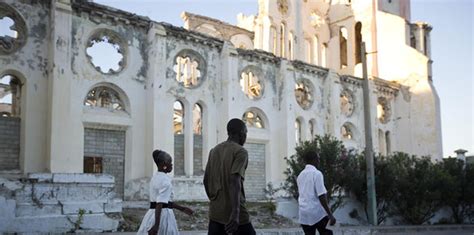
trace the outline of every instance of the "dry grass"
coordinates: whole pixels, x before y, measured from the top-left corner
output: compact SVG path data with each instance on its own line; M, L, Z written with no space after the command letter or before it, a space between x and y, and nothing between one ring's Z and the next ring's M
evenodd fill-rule
M253 226L258 229L273 228L289 228L298 227L299 225L286 218L277 215L273 215L269 204L264 202L251 202L247 204ZM187 206L193 209L196 213L192 216L188 216L180 211L175 210L175 214L178 224L180 230L207 230L208 226L208 202L179 202L180 205ZM124 209L122 214L125 220L121 223L119 231L123 231L132 232L137 231L143 217L147 210L145 209Z

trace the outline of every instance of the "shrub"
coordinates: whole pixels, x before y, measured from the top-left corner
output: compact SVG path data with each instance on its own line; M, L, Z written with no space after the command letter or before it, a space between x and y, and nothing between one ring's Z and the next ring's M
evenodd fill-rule
M374 169L376 189L377 223L381 224L391 215L390 211L395 193L396 188L395 181L395 175L397 174L389 159L384 156L378 156L374 158ZM364 155L360 154L351 162L350 173L352 176L346 184L346 190L352 193L357 201L358 201L363 205L366 218L368 222L368 204L367 189L366 160Z
M268 184L267 182L266 188L263 189L264 193L265 193L266 199L265 207L269 210L271 215L273 216L275 213L277 208L274 199L275 201L275 194L282 188L276 187L276 189L273 185L273 183L269 182Z
M442 204L448 207L452 214L452 222L457 223L462 223L466 220L473 217L474 203L474 169L473 165L464 165L464 162L458 159L452 158L447 158L438 163L437 165L443 173L443 181L438 182L440 191L441 189Z
M342 142L326 134L325 136L316 136L313 140L304 142L300 145L296 147L296 154L285 158L288 166L285 172L286 178L283 188L296 199L298 198L298 192L296 179L305 166L305 164L301 156L306 152L310 150L316 150L320 156L320 164L318 168L323 174L329 202L332 211L334 211L343 204L343 186L350 176L347 172L350 165L348 157L344 149Z
M390 161L395 168L395 184L396 190L394 194L392 212L397 215L401 216L405 222L412 224L422 224L428 222L441 207L441 191L438 184L445 180L443 172L431 162L430 158L426 157L419 158L415 156L410 156L405 153L396 153L391 157Z

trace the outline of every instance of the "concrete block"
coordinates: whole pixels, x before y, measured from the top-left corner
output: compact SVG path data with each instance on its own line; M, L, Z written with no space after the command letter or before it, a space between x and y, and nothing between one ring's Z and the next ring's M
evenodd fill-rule
M149 199L149 184L150 178L146 177L142 178L141 178L130 181L125 185L125 199L127 200L136 201L143 200L148 201Z
M82 185L75 186L71 186L66 188L61 188L57 196L58 200L65 201L71 201L75 202L80 201L86 201L105 200L111 197L110 192L113 191L113 187L90 186Z
M184 177L177 177L173 178L172 182L173 186L174 196L173 200L199 201L207 201L208 199L206 194L204 188L202 181L202 177L195 176L190 178Z
M114 177L110 175L102 174L93 174L73 173L57 173L53 174L53 182L56 183L99 183L103 184L108 183L113 184L114 182Z
M56 215L52 216L42 216L44 217L32 216L18 217L11 221L6 227L0 228L2 232L19 233L49 233L53 232L58 234L62 233L73 232L74 228L73 220L70 221L66 216L62 215Z
M297 222L298 218L299 209L298 208L298 203L296 200L292 199L287 199L289 200L284 199L280 199L276 201L277 208L276 210L276 214L277 214L290 219L296 222Z
M81 202L61 202L63 210L62 209L64 215L78 214L81 209L84 210L85 215L86 214L92 214L103 213L104 211L104 201L85 201Z
M122 209L123 203L121 199L113 199L104 204L104 212L107 213L121 213L122 211Z
M52 182L53 176L53 174L49 173L29 173L27 178L30 179L36 179L38 183L39 182Z
M32 201L36 203L43 204L55 204L58 202L57 197L57 192L61 189L61 185L55 185L51 183L33 183L31 189L31 193L30 197L32 197Z
M98 231L96 230L105 231L113 231L111 232L117 231L117 230L119 223L120 218L113 218L110 216L103 214L93 214L89 215L84 215L83 218L83 222L80 227L84 230L89 230ZM73 218L77 218L76 216Z
M31 198L32 192L32 185L30 184L26 184L21 190L17 190L15 194L15 198L18 204L19 203L32 202L32 196Z
M21 188L23 185L17 180L12 180L0 177L0 187L5 187L6 189L10 191L14 191Z
M48 204L40 206L37 205L33 203L21 203L16 206L16 217L23 217L28 216L26 217L35 216L56 215L60 215L61 213L61 206L58 204Z
M2 226L2 221L6 223L7 222L12 220L15 216L15 212L16 204L15 200L6 198L2 196L0 196L0 228L4 226Z

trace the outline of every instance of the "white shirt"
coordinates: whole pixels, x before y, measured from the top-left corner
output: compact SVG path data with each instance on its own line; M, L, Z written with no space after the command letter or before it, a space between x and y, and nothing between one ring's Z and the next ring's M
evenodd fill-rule
M155 172L153 176L150 181L150 201L160 203L167 203L172 200L173 195L172 190L172 181L169 176L162 172ZM161 212L160 219L160 224L159 228L158 235L179 235L179 233L176 221L175 216L171 208L163 208ZM155 222L155 209L149 209L146 213L142 221L137 234L140 235L147 235L149 230L154 226Z
M299 194L298 202L299 204L299 223L306 225L314 225L326 216L327 216L327 213L322 206L318 197L322 195L328 193L324 185L324 181L322 173L318 170L312 165L306 165L304 170L300 173L297 179L297 183Z
M167 203L172 200L173 195L172 190L172 182L170 177L164 173L162 172L155 172L153 176L150 181L150 201L160 203Z

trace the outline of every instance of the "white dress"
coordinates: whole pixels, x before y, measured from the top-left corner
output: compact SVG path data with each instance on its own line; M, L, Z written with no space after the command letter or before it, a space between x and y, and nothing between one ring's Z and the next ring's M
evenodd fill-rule
M172 187L171 178L162 172L155 172L153 176L150 181L150 201L160 203L168 203L172 198ZM172 209L167 208L163 208L161 212L160 223L158 234L161 235L175 235L179 234L175 216ZM149 209L145 215L143 219L137 234L148 234L148 231L154 226L155 222L155 209Z

